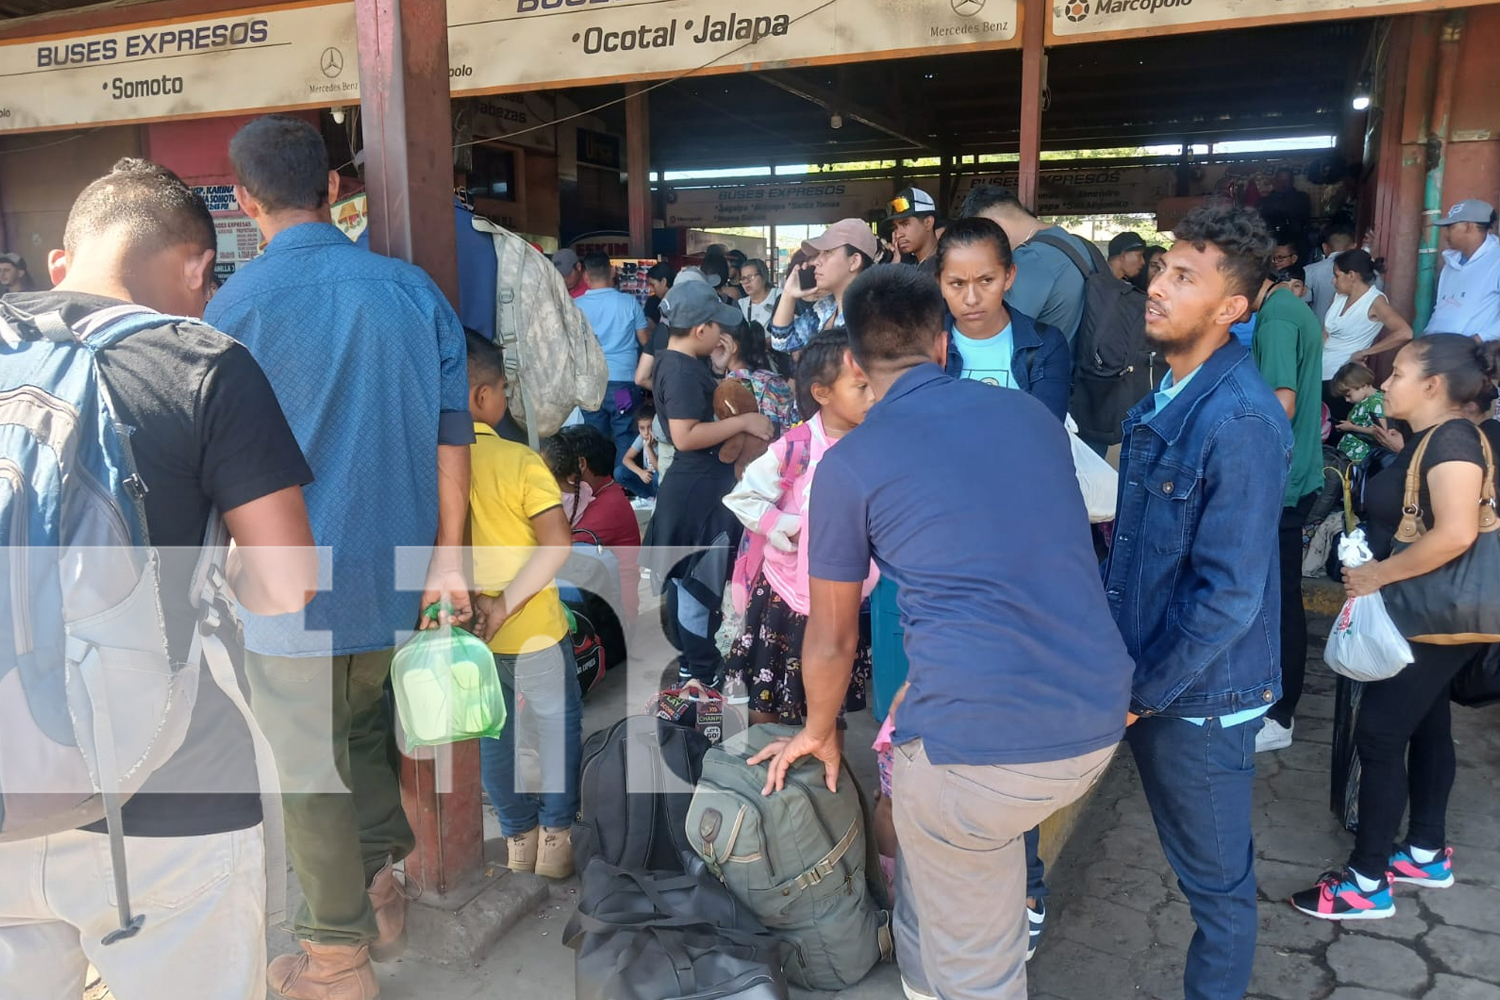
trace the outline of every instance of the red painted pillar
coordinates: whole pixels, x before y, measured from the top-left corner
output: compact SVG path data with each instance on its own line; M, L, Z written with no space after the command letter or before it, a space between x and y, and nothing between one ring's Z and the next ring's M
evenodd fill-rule
M356 0L362 114L371 249L414 263L428 272L452 303L457 301L457 264L454 233L451 110L449 91L446 4L429 0ZM482 866L483 836L477 743L472 741L439 750L425 759L404 759L401 774L403 802L418 843L406 862L407 870L428 888L444 894Z

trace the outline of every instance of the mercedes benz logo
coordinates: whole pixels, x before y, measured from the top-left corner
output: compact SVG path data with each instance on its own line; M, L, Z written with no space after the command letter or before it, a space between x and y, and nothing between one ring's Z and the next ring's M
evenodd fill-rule
M344 67L344 58L340 50L335 47L328 47L322 54L320 64L323 74L329 78L339 77Z
M985 0L951 0L953 10L959 15L965 17L972 17L980 13L983 9L985 5Z

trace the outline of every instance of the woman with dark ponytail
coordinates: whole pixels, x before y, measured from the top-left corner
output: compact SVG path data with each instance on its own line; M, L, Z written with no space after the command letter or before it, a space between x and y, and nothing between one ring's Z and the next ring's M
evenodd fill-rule
M1446 841L1445 816L1456 768L1450 710L1450 683L1483 646L1473 644L1447 645L1412 641L1414 662L1392 678L1365 684L1354 736L1362 767L1355 848L1345 868L1325 874L1315 886L1291 897L1294 907L1312 916L1330 920L1379 918L1393 915L1392 881L1441 889L1454 884L1452 853ZM1425 576L1466 554L1479 537L1481 506L1488 460L1484 446L1485 434L1476 431L1473 415L1480 406L1493 407L1496 396L1497 353L1457 334L1429 334L1403 347L1383 388L1386 415L1407 421L1412 431L1393 464L1370 479L1366 492L1370 546L1377 559L1343 572L1349 596L1373 594L1384 586ZM1420 475L1419 513L1426 530L1417 540L1392 554L1392 543L1403 516L1405 481L1418 446L1429 437ZM1397 843L1402 816L1410 804L1406 839ZM1407 623L1411 635L1427 635L1419 623Z
M1379 273L1383 270L1383 259L1374 259L1363 249L1344 251L1335 258L1334 271L1335 298L1324 318L1325 339L1323 363L1323 381L1329 382L1341 367L1350 361L1364 362L1372 356L1399 348L1413 339L1413 332L1409 323L1395 311L1382 291L1376 287Z

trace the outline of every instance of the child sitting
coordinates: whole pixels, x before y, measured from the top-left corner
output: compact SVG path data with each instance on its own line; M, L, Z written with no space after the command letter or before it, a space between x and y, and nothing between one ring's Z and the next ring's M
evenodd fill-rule
M657 444L652 425L656 416L654 408L645 403L637 412L638 436L618 467L614 471L614 478L630 493L639 498L655 498L658 487L658 457Z
M641 538L640 524L623 488L609 473L615 466L615 443L592 426L579 425L562 429L560 434L569 444L572 455L576 456L576 472L580 480L580 491L585 488L591 493L591 501L573 524L575 539L594 542L606 548L617 560L625 621L632 626L639 612L639 549Z
M579 805L578 777L581 753L581 702L569 628L554 578L570 552L571 536L557 483L541 459L525 445L501 440L493 429L506 414L504 363L500 347L472 331L467 337L470 408L477 440L471 447L471 515L474 559L475 631L494 652L510 723L502 739L481 739L481 781L498 816L508 844L508 868L563 880L574 872L570 830ZM517 749L535 750L542 766L540 788L517 790ZM535 744L517 748L524 736ZM518 717L517 700L525 700Z
M552 437L543 439L539 445L540 454L548 469L553 475L561 494L563 510L570 528L575 525L592 499L592 492L583 482L573 441L560 432Z
M1363 463L1376 447L1372 442L1377 421L1384 417L1382 393L1376 388L1374 373L1363 364L1351 361L1340 368L1332 382L1332 391L1352 406L1348 418L1337 425L1336 429L1344 434L1338 446L1339 450L1356 464Z
M764 539L760 546L746 546L749 557L736 566L737 578L754 571L754 551L764 552L753 580L736 580L744 590L745 623L727 658L726 673L741 675L750 695L751 724L774 722L800 726L807 712L801 667L801 647L809 610L807 554L802 538L813 475L826 450L862 422L874 399L867 382L846 360L847 342L842 333L817 336L807 347L799 363L797 381L803 413L812 417L782 437L746 469L742 481L723 501L747 529ZM871 668L868 634L860 643L845 711L864 709ZM864 593L874 587L876 572L872 565Z

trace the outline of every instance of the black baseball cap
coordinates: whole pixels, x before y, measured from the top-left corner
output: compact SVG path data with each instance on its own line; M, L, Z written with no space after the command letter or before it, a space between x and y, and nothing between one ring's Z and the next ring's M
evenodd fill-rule
M904 218L922 216L937 216L936 204L932 196L924 190L913 188L906 188L890 201L888 207L889 213L884 222L890 222Z
M1134 232L1124 232L1112 238L1108 246L1108 257L1116 257L1135 250L1145 250L1147 245L1141 236Z

